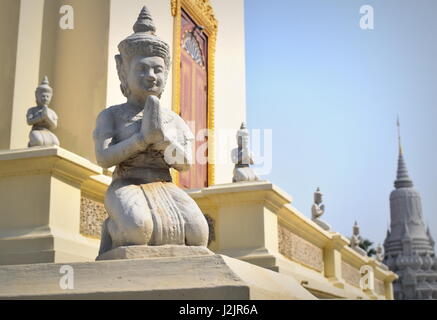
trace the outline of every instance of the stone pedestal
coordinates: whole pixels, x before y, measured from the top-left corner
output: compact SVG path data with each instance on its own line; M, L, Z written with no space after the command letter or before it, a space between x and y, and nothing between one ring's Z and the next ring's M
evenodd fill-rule
M281 274L221 255L203 255L199 256L118 260L76 263L69 264L67 268L62 264L41 264L10 266L0 266L0 299L159 299L195 300L212 299L217 300L278 299L316 299L292 277ZM69 277L69 289L62 289L60 284L65 283L65 277Z
M87 160L58 147L33 147L24 149L0 151L0 265L54 262L85 261L93 261L97 255L99 243L97 239L86 238L80 234L80 201L85 188L89 188L95 191L106 187L105 183L99 182L93 177L101 178L102 170Z
M213 255L214 253L205 247L195 246L173 245L154 246L140 245L136 245L132 246L124 246L113 249L102 254L97 257L95 261L104 260L111 260L134 259L158 258L171 257L179 257L198 256Z
M276 271L278 270L275 261L275 256L278 252L278 224L277 213L282 206L290 202L292 198L268 181L256 181L217 185L198 190L189 191L190 196L195 199L202 211L210 217L214 240L208 247L213 251L246 261Z

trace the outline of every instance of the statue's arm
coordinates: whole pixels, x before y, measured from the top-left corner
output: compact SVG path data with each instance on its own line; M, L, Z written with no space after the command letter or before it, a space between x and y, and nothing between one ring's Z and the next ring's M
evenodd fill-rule
M146 149L147 146L141 133L139 132L134 134L129 138L111 146L110 144L114 135L114 119L112 113L107 109L102 111L98 117L96 123L96 128L93 135L95 146L96 159L98 164L104 168L109 168L126 160L135 154Z
M145 138L146 144L153 145L153 149L163 152L166 163L171 167L179 171L185 171L189 169L192 164L192 143L194 137L186 124L184 120L170 110L164 109L160 106L160 102L158 98L154 96L150 96L146 101L143 116L141 132Z
M36 109L32 108L27 111L26 117L28 125L30 125L32 126L42 121L42 117L41 113L34 112L34 110Z

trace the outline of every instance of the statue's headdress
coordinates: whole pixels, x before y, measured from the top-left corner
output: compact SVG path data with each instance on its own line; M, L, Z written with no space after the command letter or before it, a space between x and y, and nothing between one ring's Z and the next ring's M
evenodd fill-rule
M36 89L35 93L37 93L39 91L46 91L52 93L53 93L53 89L50 87L49 82L47 76L44 76L44 77L41 83Z
M150 13L144 5L133 27L134 33L123 40L119 43L118 47L120 54L115 56L117 64L117 68L122 85L122 92L126 95L125 88L123 86L124 79L121 78L120 69L122 63L130 60L134 56L138 54L149 56L157 56L163 58L166 68L166 76L170 67L170 49L168 44L157 36L155 35L156 29Z
M322 198L323 194L321 192L319 187L317 187L317 189L314 193L314 200L316 204L320 204L322 202Z
M242 123L239 130L237 132L237 138L244 136L249 136L249 133L246 126L245 122L242 122Z

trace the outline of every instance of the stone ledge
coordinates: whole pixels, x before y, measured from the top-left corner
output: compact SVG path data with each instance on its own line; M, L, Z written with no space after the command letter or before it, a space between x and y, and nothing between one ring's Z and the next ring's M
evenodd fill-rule
M63 264L43 264L0 266L0 299L176 299L181 300L192 299L196 300L211 299L217 300L278 299L316 299L292 277L287 276L234 259L220 255L143 259L135 259L74 263L69 264L73 271L74 289L61 289L60 284L61 278L67 275L59 273Z
M124 246L113 249L102 254L97 257L95 261L104 260L138 259L157 258L178 257L197 256L214 255L214 253L205 247L194 246L174 245L151 246L143 245L136 245L132 246Z

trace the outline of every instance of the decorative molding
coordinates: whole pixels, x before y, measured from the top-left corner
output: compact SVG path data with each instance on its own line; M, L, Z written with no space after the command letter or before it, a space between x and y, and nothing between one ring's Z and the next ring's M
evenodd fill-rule
M81 197L80 216L80 234L84 236L96 239L100 239L101 235L101 228L104 221L108 216L104 204L89 198L82 196Z
M186 51L203 70L205 66L204 60L202 56L202 51L200 47L199 43L196 38L192 36L188 31L184 36L183 47Z
M214 134L215 126L215 57L218 23L215 17L214 12L209 0L171 0L171 13L174 18L173 47L173 64L172 68L173 74L173 95L172 93L173 111L180 115L180 103L181 87L180 83L181 43L181 9L185 10L196 23L204 27L204 31L208 38L208 55L207 67L208 89L207 99L208 107L208 119L207 123L209 131L208 134L208 186L215 185L215 138ZM176 172L173 177L177 183L179 180L179 176Z
M296 235L284 226L280 224L278 226L278 242L279 252L286 257L318 272L323 273L324 267L323 250L315 245L300 237Z
M360 288L360 281L361 275L359 269L356 268L350 264L343 261L342 261L341 265L342 269L342 276L345 281L354 286Z

